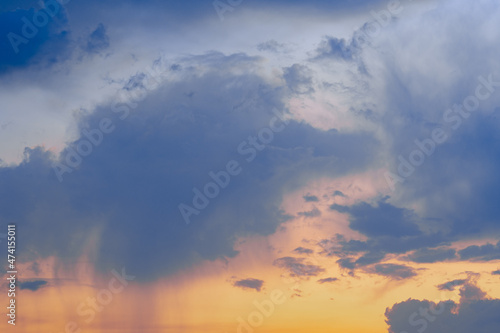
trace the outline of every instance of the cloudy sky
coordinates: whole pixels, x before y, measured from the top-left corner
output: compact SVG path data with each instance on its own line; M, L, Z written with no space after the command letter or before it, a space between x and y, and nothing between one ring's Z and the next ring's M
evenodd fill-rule
M500 331L500 134L500 3L495 0L349 0L327 1L199 0L186 1L4 0L0 7L0 248L7 254L7 224L17 225L17 328L7 323L7 255L2 255L1 332L85 333L200 333L282 333L286 332L403 333L496 333Z

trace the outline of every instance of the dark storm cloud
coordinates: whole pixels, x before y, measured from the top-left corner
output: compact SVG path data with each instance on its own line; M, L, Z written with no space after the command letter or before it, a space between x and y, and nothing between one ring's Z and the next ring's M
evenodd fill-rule
M124 120L119 119L128 105L104 105L80 121L81 138L69 144L58 159L64 164L81 142L97 129L104 117L111 120L114 131L104 135L101 143L70 173L65 173L60 184L52 167L54 156L41 148L26 149L24 161L18 166L0 168L1 193L0 212L1 226L13 220L28 231L18 249L23 253L38 253L43 257L56 255L69 262L80 255L93 230L101 230L96 266L103 271L122 266L139 279L154 279L202 261L235 256L234 243L240 236L273 234L279 224L289 219L280 209L284 189L299 188L315 177L343 175L361 170L370 163L376 144L371 136L363 133L341 134L335 130L323 131L291 120L262 151L251 153L248 138L257 134L274 117L273 108L282 110L283 87L269 85L260 78L250 73L257 59L240 54L226 56L216 53L186 58L175 67L166 66L168 76L170 72L181 78L175 82L168 81L136 106ZM193 214L191 224L186 225L178 208L180 203L192 205L193 188L201 188L212 180L208 173L223 170L231 159L237 161L243 169L198 216ZM141 84L133 84L123 92L141 91ZM238 154L238 147L246 140L246 153ZM249 73L241 73L246 67Z

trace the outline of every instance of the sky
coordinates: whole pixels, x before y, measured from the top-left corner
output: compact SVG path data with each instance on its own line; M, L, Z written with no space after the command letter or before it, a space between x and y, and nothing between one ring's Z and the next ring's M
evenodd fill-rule
M439 333L495 333L500 331L500 155L500 43L500 2L493 0L308 1L216 0L171 1L19 0L0 3L0 220L2 332L84 333L305 333ZM9 296L8 249L8 225L16 225L16 297ZM13 298L16 303L15 322L7 308Z

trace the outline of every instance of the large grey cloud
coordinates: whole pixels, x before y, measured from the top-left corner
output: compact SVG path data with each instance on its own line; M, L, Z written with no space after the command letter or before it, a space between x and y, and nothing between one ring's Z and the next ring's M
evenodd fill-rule
M115 129L70 173L65 173L60 184L52 167L54 156L40 147L26 150L25 160L18 166L0 168L1 192L1 226L14 221L25 231L19 248L25 259L55 255L69 263L82 252L91 235L99 234L96 265L101 269L124 267L139 279L150 279L182 269L202 260L213 260L236 255L233 245L237 237L255 234L266 235L273 233L278 225L289 218L280 209L283 192L302 186L314 177L344 175L367 167L377 146L370 135L364 133L342 134L335 130L320 131L304 123L291 121L251 162L247 162L248 154L242 155L237 152L239 144L269 125L273 108L283 110L282 97L287 88L270 85L252 72L259 60L240 53L228 56L214 53L188 58L170 67L168 75L177 81L169 81L138 104L124 120L107 105L99 106L93 114L82 118L79 125L82 132L97 129L103 118L110 118ZM238 160L243 170L199 215L192 217L191 224L186 225L178 208L179 203L192 204L194 187L201 188L211 180L209 172L223 170L229 160ZM70 142L59 158L64 163L81 141ZM141 84L128 87L128 91L141 89Z

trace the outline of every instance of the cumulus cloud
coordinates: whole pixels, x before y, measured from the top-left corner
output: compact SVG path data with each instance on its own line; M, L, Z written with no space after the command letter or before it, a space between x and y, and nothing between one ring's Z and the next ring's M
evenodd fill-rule
M395 304L390 308L386 308L386 321L389 326L389 333L415 330L435 333L450 330L454 332L466 333L471 332L476 332L489 333L498 331L500 328L500 321L497 314L500 309L500 300L488 298L486 294L472 282L458 283L462 285L460 292L461 297L459 303L451 301L440 301L438 303L426 300L421 301L412 299L399 303Z

